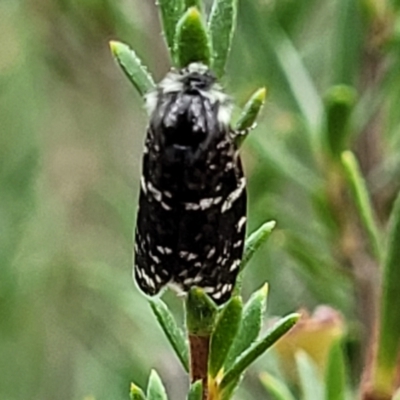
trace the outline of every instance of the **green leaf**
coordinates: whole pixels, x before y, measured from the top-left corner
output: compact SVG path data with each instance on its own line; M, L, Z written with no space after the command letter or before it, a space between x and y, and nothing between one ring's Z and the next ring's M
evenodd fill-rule
M125 74L141 95L144 96L148 92L155 88L154 80L134 51L130 49L128 45L115 41L110 41L110 47L113 55Z
M357 161L353 153L349 151L343 152L341 157L346 176L352 191L353 197L361 220L368 236L370 247L378 262L382 260L381 240L374 216L371 202L365 182L363 178Z
M217 397L218 399L225 400L231 400L234 392L240 383L242 378L242 376L238 376L238 377L230 382L227 386L223 388L222 392L219 392L219 397Z
M209 374L212 378L215 378L222 367L231 346L234 340L240 325L243 305L240 297L232 297L219 314L216 323L214 330L211 337L209 364L208 366Z
M133 400L146 400L146 397L143 391L137 386L133 383L131 383L130 392L130 399Z
M396 375L396 368L399 357L400 349L400 308L398 305L400 274L400 192L396 200L391 214L389 228L389 233L382 278L382 288L380 310L380 318L379 335L376 364L374 373L373 382L375 389L383 394L392 395L392 390Z
M239 133L237 135L235 138L236 147L240 147L250 131L255 126L256 120L265 102L266 94L266 88L260 88L253 94L246 104L237 122L235 127L235 131Z
M327 367L325 375L325 400L346 400L346 375L344 358L342 350L340 340L334 342L330 349Z
M285 383L269 374L270 373L263 372L260 377L262 383L269 393L271 393L273 397L277 400L295 400L295 399L289 389L285 384Z
M254 292L246 304L243 311L243 315L239 330L231 347L228 356L224 365L224 369L227 370L231 367L237 357L248 348L257 339L262 325L263 317L266 309L268 290L268 284L264 284L258 291Z
M319 149L320 145L319 130L320 132L320 124L323 108L322 100L308 71L302 60L301 56L284 30L277 24L269 20L270 25L268 37L273 45L272 49L275 53L280 70L285 78L289 87L290 93L304 119L308 128L307 131L310 136L310 143L315 151Z
M175 40L175 50L176 60L179 67L185 67L193 62L200 62L206 65L210 65L211 50L210 49L210 42L199 11L194 7L190 7L180 19L177 25Z
M157 0L157 4L159 8L160 12L161 19L163 27L163 31L165 38L172 60L175 60L174 54L175 48L174 43L176 30L178 22L184 12L184 0Z
M241 290L243 275L243 271L245 267L255 253L259 248L269 237L273 230L276 225L276 221L270 221L265 223L259 228L250 235L246 240L243 254L240 267L240 271L236 281L234 291L234 295L239 295Z
M186 322L189 333L198 336L209 336L213 329L218 310L216 305L209 296L205 293L203 289L195 287L189 291L186 303Z
M156 298L152 298L149 302L154 313L157 319L169 341L182 364L184 368L188 373L189 369L189 355L188 345L184 334L180 328L177 325L173 316L166 305L162 300Z
M326 133L326 140L329 150L334 158L340 157L340 154L349 147L349 137L350 131L349 126L349 122L356 100L356 91L351 87L343 85L338 85L331 88L325 97Z
M244 252L241 263L240 270L243 270L244 268L253 256L255 252L259 249L262 244L264 244L269 237L273 230L276 225L276 221L270 221L263 224L246 239Z
M300 380L300 384L302 391L304 400L323 400L323 385L321 380L316 369L315 365L309 356L303 351L298 351L295 356L296 360L297 367Z
M237 0L214 0L210 15L208 27L210 34L211 45L213 53L212 56L212 69L218 77L223 76L227 59L231 46L232 39L235 28L237 13Z
M151 370L147 391L147 399L150 400L168 400L166 392L163 384L158 374L155 370Z
M203 381L199 380L190 385L190 387L187 399L190 400L202 400L203 392L203 387L202 382Z
M279 320L272 328L268 330L266 334L263 338L256 342L237 359L234 364L224 375L220 384L221 391L225 390L233 382L237 381L247 368L251 364L267 350L288 331L291 329L300 317L300 314L294 313Z

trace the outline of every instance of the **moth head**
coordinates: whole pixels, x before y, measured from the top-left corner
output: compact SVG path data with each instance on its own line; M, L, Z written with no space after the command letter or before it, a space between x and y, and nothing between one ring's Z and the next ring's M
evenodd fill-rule
M225 94L221 86L217 81L215 76L211 70L205 65L199 62L195 62L180 70L172 69L158 85L156 89L146 95L145 99L147 112L151 117L161 102L167 97L180 93L185 94L199 95L207 98L213 106L218 102L218 113L217 117L220 124L225 126L229 125L232 108L232 102L230 97Z

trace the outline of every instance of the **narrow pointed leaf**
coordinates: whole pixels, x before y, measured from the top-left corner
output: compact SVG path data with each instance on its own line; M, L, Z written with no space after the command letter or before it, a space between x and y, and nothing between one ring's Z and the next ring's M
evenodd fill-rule
M186 322L189 333L198 336L209 336L212 331L218 311L216 304L212 300L203 290L203 289L195 287L189 291L186 303Z
M231 400L234 392L237 388L242 380L242 376L240 375L235 379L231 381L228 385L221 390L219 388L219 394L218 392L219 397L215 397L222 400Z
M163 384L160 377L159 376L155 370L151 370L147 391L147 399L150 400L168 400L164 385Z
M287 332L292 328L299 318L301 314L293 313L281 319L270 329L269 329L264 337L255 343L237 359L233 366L225 374L220 385L221 390L229 386L231 382L237 380L244 372L248 366L252 363L274 344L278 340Z
M175 44L175 53L178 66L182 68L193 62L200 62L206 65L210 65L210 59L211 55L210 44L207 32L203 23L200 12L194 7L190 7L179 21L176 29Z
M116 41L110 41L110 47L113 55L125 74L141 95L144 96L148 92L155 88L155 84L153 79L147 69L142 63L134 51L124 44Z
M200 380L197 381L191 384L188 395L187 399L190 400L202 400L203 392L203 388L202 381Z
M256 123L256 120L265 102L266 94L266 88L260 88L254 93L245 105L243 110L236 124L235 129L237 133L235 140L237 147L240 147L250 131L250 130L254 128Z
M260 247L269 237L273 230L276 225L276 221L270 221L265 223L259 228L250 235L246 240L244 252L241 263L240 269L243 270L246 265L250 260L254 254Z
M261 374L260 379L262 383L267 390L273 397L276 400L295 400L295 399L289 389L285 384L285 383L269 374L265 372Z
M176 28L179 20L184 12L184 0L157 0L157 4L160 11L160 15L163 27L163 31L168 48L170 52L171 57L174 61L174 44Z
M213 51L212 58L212 68L216 75L219 77L223 76L227 59L231 46L232 39L235 28L237 13L237 0L214 0L209 20L209 27L212 51Z
M146 397L143 391L139 387L132 383L131 382L130 393L130 399L133 400L146 400Z
M300 384L302 391L304 400L323 400L323 387L322 382L319 376L315 365L310 358L306 353L302 351L298 351L296 354L296 363L299 376L300 380Z
M351 188L354 200L361 220L367 233L371 249L377 260L378 261L382 261L381 239L374 215L370 198L365 181L362 176L358 163L353 153L349 151L342 152L342 163L345 170L347 180Z
M309 135L310 143L315 151L319 150L320 146L320 139L319 135L320 129L320 122L323 110L323 102L305 65L300 54L287 34L281 27L270 19L269 34L267 36L273 44L272 49L275 53L280 71L286 79L291 95L304 119L308 127L307 131Z
M389 235L386 252L382 280L382 288L380 310L380 319L378 347L376 364L374 373L373 384L375 389L383 394L392 395L392 390L396 377L396 367L399 359L400 347L400 307L397 306L399 293L400 270L400 194L399 192L391 214L389 228Z
M151 299L149 302L154 313L157 319L169 341L182 364L184 368L188 373L189 369L189 355L188 345L184 334L181 330L177 325L173 316L166 305L162 300L158 299Z
M230 369L236 358L252 344L258 337L262 324L264 314L266 310L267 297L268 293L268 284L264 284L262 288L252 294L252 295L244 307L242 320L240 325L239 330L231 347L226 361L224 364L224 369L226 370Z
M346 375L344 357L340 342L341 341L336 341L332 346L330 350L326 372L325 381L325 400L346 400Z
M220 313L217 319L214 331L211 337L209 367L209 375L214 379L222 367L231 346L234 340L240 325L242 312L242 301L240 297L232 297Z
M356 100L356 92L352 87L343 85L338 85L331 88L325 97L324 101L325 105L326 123L326 127L325 132L328 149L334 158L339 158L341 153L349 147L349 137L350 133L349 124L350 119Z
M255 253L259 248L269 237L276 224L276 221L270 221L265 223L259 228L255 231L246 239L242 260L241 259L240 271L236 280L234 291L233 290L234 295L239 295L242 287L243 271L245 267Z

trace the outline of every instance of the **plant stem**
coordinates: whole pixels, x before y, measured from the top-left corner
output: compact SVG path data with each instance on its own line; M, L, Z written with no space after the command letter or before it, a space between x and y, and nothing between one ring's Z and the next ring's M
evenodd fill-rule
M208 361L210 340L210 336L200 336L189 334L190 352L190 362L191 366L190 370L191 374L191 382L193 383L198 380L202 380L203 384L203 400L207 400L208 394L207 380L208 372Z

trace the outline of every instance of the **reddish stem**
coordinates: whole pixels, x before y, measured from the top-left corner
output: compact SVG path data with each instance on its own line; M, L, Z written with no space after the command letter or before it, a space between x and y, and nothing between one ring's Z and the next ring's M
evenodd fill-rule
M202 379L203 387L203 400L207 400L208 394L207 380L208 374L208 360L209 350L210 336L198 336L189 334L190 349L191 371L191 383L195 382Z

